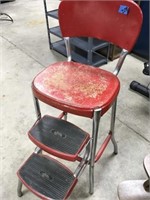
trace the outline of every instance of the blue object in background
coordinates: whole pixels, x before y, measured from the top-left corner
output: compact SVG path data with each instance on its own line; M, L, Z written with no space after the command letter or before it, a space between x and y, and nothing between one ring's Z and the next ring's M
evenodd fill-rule
M141 57L147 59L145 60L149 60L149 1L141 1L140 6L142 10L143 14L143 23L141 32L139 37L135 46L134 45L133 53L136 54Z

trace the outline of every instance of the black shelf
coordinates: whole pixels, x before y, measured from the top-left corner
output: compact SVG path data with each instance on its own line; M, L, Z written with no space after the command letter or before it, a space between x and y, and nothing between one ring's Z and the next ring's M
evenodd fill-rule
M82 49L83 50L88 51L90 50L95 51L102 48L108 47L109 43L98 39L92 39L91 44L89 44L89 38L81 37L77 38L71 38L71 44L77 47ZM52 34L58 37L62 38L62 36L61 31L59 26L55 26L57 27L53 27L49 29L51 34Z
M71 40L71 44L73 44L73 45L78 47L82 49L83 50L88 51L90 50L95 51L102 48L108 47L109 43L104 41L102 41L98 39L92 39L91 45L89 42L89 38L86 38L80 37L78 38L72 38Z
M84 64L87 64L87 60L83 51L82 53L81 50L77 48L75 50L75 47L72 51L72 60L74 61L78 61L79 63L79 61ZM59 40L61 41L54 42L52 45L52 49L61 54L65 56L67 55L66 50L65 44L63 40Z
M53 27L49 29L49 32L54 35L58 37L62 38L62 36L59 26L55 26L57 27Z
M92 52L92 59L91 61L87 59L88 57L88 53L85 51L77 47L74 47L74 48L72 52L72 59L75 61L81 62L81 63L90 65L99 66L103 64L106 64L107 62L106 57L103 56L95 52Z
M74 47L72 51L72 60L78 62L80 62L84 64L91 64L88 61L87 56L87 52L86 52L79 48L75 47ZM106 57L96 52L92 52L93 55L92 56L93 60L92 58L92 65L96 66L100 66L107 63ZM65 45L64 40L60 40L58 41L53 43L52 45L52 49L61 54L65 56L67 55Z
M54 9L56 10L48 11L47 14L48 16L53 18L58 19L58 9Z
M52 49L65 56L67 55L65 45L64 40L60 40L58 41L57 41L53 43L52 44Z

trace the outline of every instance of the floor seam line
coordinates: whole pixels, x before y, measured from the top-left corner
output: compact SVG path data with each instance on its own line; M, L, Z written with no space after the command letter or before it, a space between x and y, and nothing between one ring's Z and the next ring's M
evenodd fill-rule
M19 50L29 57L42 66L45 67L45 66L33 57L25 51L24 51L19 47L11 41L3 36L1 36L1 37L14 46Z
M119 121L126 126L131 130L138 135L143 139L149 143L150 143L150 140L149 140L142 135L131 127L125 123L121 121L121 120L117 118L118 122Z

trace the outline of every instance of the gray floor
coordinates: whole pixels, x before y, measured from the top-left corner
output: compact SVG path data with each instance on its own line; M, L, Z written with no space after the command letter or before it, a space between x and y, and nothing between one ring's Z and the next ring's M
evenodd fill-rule
M1 122L0 126L1 134L1 162L2 160L0 175L1 184L0 195L0 199L5 200L15 200L19 199L26 200L34 200L39 199L24 187L23 188L24 194L22 198L17 197L16 189L17 187L17 179L16 172L21 164L34 150L34 145L29 139L26 133L32 125L36 118L34 110L30 85L34 76L46 66L59 60L65 60L65 58L53 51L49 50L44 13L43 2L39 0L30 1L28 0L16 1L0 5L0 12L6 12L14 19L14 23L2 21L0 21L0 27L1 83ZM121 89L118 100L118 104L116 126L116 138L119 148L119 153L116 157L112 154L113 150L111 142L101 159L97 164L95 168L95 192L91 197L88 193L88 167L84 172L69 199L109 200L117 200L117 186L121 181L129 179L146 179L146 175L143 168L143 159L150 151L149 113L149 101L145 98L129 90L129 85L132 80L137 80L144 84L148 85L149 81L149 77L142 75L143 62L129 55L119 76L121 83ZM88 131L92 130L87 119L70 116L70 120ZM108 127L107 122L110 115L109 112L102 120L99 143L100 143ZM42 104L43 113L48 113L56 115L58 112ZM52 0L48 2L51 9L56 8L57 0ZM66 163L71 169L75 169L76 163ZM116 61L108 63L108 68L115 65ZM52 20L52 25L56 23L55 20ZM103 68L107 68L105 65Z

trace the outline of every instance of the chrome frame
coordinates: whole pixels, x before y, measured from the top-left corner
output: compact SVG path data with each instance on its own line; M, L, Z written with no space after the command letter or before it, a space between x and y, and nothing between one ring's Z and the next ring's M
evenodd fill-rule
M69 113L64 113L64 120L67 121L67 114Z
M100 123L101 113L101 109L99 108L94 110L93 123L92 137L91 150L89 166L89 193L92 194L94 193L94 167L96 160L95 162L96 150L97 144L98 132ZM113 144L114 148L114 154L117 154L118 152L118 147L114 136L115 132L114 133L115 124L116 114L117 98L113 103L112 107L111 118L110 130L109 134L111 134L111 140Z
M121 68L128 53L128 51L124 49L123 49L121 53L120 52L120 56L116 66L113 72L113 74L117 76Z
M118 148L114 135L115 132L114 131L115 125L116 113L117 99L116 99L113 104L112 107L111 118L110 133L112 135L111 140L113 144L114 148L114 153L117 154L118 152Z
M72 60L71 51L70 38L68 37L64 37L65 45L66 45L67 57L67 61L70 62Z
M93 194L94 190L94 171L95 157L97 144L97 140L99 127L101 115L101 110L102 109L98 108L94 110L93 121L92 138L91 149L90 156L89 171L89 193L92 194Z
M42 153L42 149L41 149L37 146L34 151L35 154L39 154Z
M33 94L33 98L35 110L37 118L37 120L40 120L41 118L41 111L39 103L39 101Z
M74 177L80 178L79 177L83 172L89 161L90 147L91 140L89 140L86 146L82 151L85 150L84 154L81 161L77 167L74 173Z

